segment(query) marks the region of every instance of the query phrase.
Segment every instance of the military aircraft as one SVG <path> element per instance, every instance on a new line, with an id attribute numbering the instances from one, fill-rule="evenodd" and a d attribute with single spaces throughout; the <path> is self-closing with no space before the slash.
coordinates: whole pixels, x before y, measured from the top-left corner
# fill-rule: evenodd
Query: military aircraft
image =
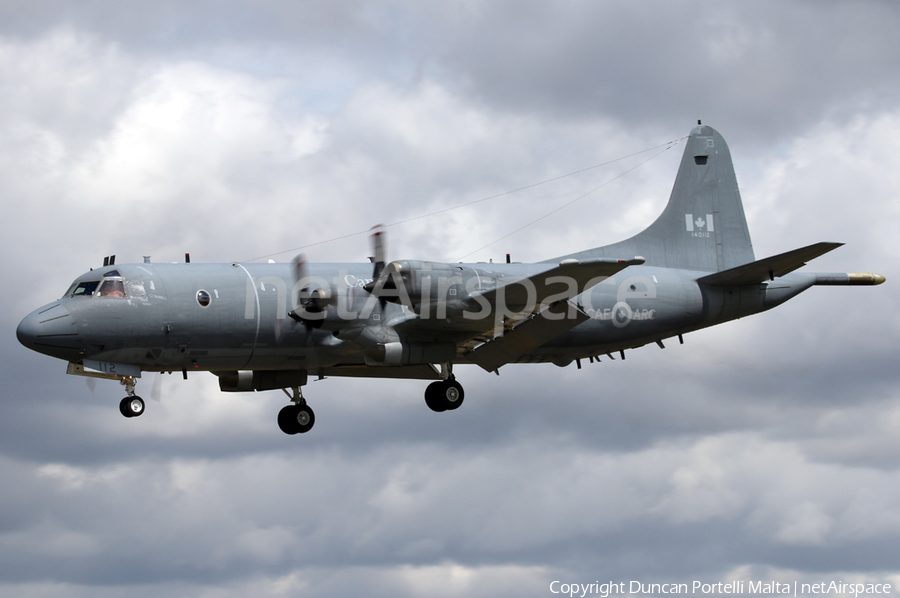
<path id="1" fill-rule="evenodd" d="M 120 412 L 128 418 L 142 415 L 146 404 L 134 391 L 143 372 L 210 371 L 218 377 L 220 389 L 227 392 L 283 390 L 291 402 L 278 413 L 279 428 L 289 435 L 311 430 L 316 417 L 300 391 L 310 377 L 343 376 L 432 380 L 424 390 L 426 406 L 437 412 L 455 410 L 463 403 L 464 392 L 453 371 L 457 364 L 473 364 L 494 373 L 507 364 L 550 362 L 560 367 L 617 353 L 674 338 L 696 330 L 771 309 L 815 285 L 877 285 L 886 280 L 878 274 L 796 272 L 810 260 L 839 247 L 841 243 L 822 242 L 759 260 L 755 258 L 729 149 L 720 133 L 699 123 L 689 135 L 670 199 L 662 214 L 648 228 L 628 240 L 535 263 L 447 263 L 414 260 L 386 261 L 383 228 L 373 234 L 374 255 L 368 264 L 307 264 L 300 255 L 291 263 L 158 264 L 149 262 L 117 266 L 113 255 L 102 266 L 78 277 L 62 297 L 27 315 L 17 328 L 18 340 L 29 349 L 67 361 L 69 374 L 120 380 L 128 394 L 120 403 Z"/>

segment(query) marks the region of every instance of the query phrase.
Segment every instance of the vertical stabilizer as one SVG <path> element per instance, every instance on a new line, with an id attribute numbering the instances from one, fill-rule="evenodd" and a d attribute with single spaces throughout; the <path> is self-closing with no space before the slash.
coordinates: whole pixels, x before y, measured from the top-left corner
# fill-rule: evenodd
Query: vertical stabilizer
<path id="1" fill-rule="evenodd" d="M 646 259 L 646 265 L 712 272 L 721 271 L 754 261 L 754 254 L 729 149 L 723 137 L 711 127 L 697 125 L 690 134 L 668 204 L 662 214 L 644 231 L 624 241 L 562 257 L 581 259 L 592 257 L 628 258 L 639 255 Z"/>

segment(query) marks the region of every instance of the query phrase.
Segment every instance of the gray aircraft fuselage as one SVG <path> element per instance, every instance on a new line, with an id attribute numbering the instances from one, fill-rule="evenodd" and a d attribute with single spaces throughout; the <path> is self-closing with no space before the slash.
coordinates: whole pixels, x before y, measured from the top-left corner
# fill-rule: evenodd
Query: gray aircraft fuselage
<path id="1" fill-rule="evenodd" d="M 624 351 L 770 309 L 815 285 L 881 284 L 881 275 L 795 272 L 808 261 L 840 246 L 836 243 L 820 243 L 761 260 L 754 257 L 728 147 L 713 128 L 697 126 L 688 141 L 670 201 L 662 215 L 648 229 L 625 241 L 534 264 L 500 263 L 455 264 L 404 260 L 373 268 L 372 264 L 112 264 L 81 275 L 63 297 L 26 316 L 16 334 L 25 347 L 69 362 L 69 373 L 122 380 L 129 392 L 119 407 L 128 418 L 143 412 L 143 401 L 132 392 L 140 372 L 213 371 L 225 392 L 294 388 L 293 403 L 279 413 L 279 424 L 286 433 L 307 432 L 315 419 L 299 391 L 309 376 L 358 376 L 431 379 L 425 400 L 434 411 L 454 410 L 462 401 L 462 388 L 454 379 L 453 364 L 474 363 L 491 372 L 509 363 L 551 362 L 561 367 L 582 359 Z"/>
<path id="2" fill-rule="evenodd" d="M 289 318 L 295 285 L 289 264 L 129 264 L 96 269 L 76 279 L 75 284 L 104 280 L 104 273 L 119 272 L 130 288 L 127 297 L 65 297 L 41 308 L 23 320 L 19 330 L 27 347 L 72 362 L 84 359 L 139 366 L 142 371 L 315 369 L 367 363 L 361 346 L 337 340 L 332 333 L 308 327 Z M 769 309 L 805 290 L 821 279 L 850 282 L 847 274 L 792 274 L 781 278 L 774 289 L 764 284 L 735 289 L 708 287 L 697 281 L 702 273 L 644 266 L 631 266 L 575 298 L 591 318 L 521 357 L 522 362 L 553 362 L 563 366 L 575 359 L 629 349 Z M 335 281 L 338 292 L 352 303 L 352 310 L 362 315 L 371 296 L 361 286 L 372 280 L 370 264 L 324 264 L 314 267 L 314 274 Z M 460 293 L 475 280 L 489 286 L 498 277 L 528 276 L 549 269 L 545 264 L 453 264 L 461 274 Z M 441 341 L 464 341 L 474 327 L 449 324 L 443 330 L 435 308 L 414 320 L 435 322 L 422 339 L 413 331 L 411 338 L 423 342 L 439 332 Z M 369 310 L 386 321 L 407 322 L 409 309 L 404 305 L 375 303 Z M 210 297 L 208 305 L 202 306 L 196 296 L 204 290 Z M 454 363 L 469 362 L 462 356 L 455 356 Z M 477 303 L 469 312 L 476 315 Z"/>

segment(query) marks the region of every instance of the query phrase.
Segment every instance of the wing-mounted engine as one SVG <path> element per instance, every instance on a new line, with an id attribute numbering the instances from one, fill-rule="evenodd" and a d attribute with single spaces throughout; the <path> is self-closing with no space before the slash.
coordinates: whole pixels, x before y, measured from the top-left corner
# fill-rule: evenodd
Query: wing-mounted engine
<path id="1" fill-rule="evenodd" d="M 456 353 L 456 344 L 452 342 L 411 341 L 406 335 L 399 332 L 397 327 L 419 317 L 421 305 L 447 286 L 439 281 L 448 281 L 454 274 L 452 266 L 418 261 L 385 262 L 385 236 L 381 227 L 376 227 L 371 239 L 374 251 L 372 281 L 364 287 L 344 287 L 310 274 L 307 262 L 302 254 L 294 259 L 294 288 L 296 292 L 296 307 L 288 313 L 290 317 L 311 329 L 330 333 L 339 341 L 354 343 L 362 349 L 368 366 L 393 365 L 417 365 L 451 361 Z"/>
<path id="2" fill-rule="evenodd" d="M 381 301 L 401 305 L 420 316 L 429 314 L 433 308 L 454 309 L 462 308 L 460 302 L 464 297 L 465 280 L 460 276 L 461 269 L 445 263 L 431 262 L 416 260 L 402 260 L 391 262 L 384 267 L 378 278 L 366 285 L 366 290 Z"/>

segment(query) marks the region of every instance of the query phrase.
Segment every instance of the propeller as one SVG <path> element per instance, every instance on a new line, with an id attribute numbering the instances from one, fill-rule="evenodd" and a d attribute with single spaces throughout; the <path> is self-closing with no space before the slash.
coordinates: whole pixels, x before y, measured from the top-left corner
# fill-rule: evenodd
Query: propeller
<path id="1" fill-rule="evenodd" d="M 370 237 L 374 256 L 371 258 L 374 264 L 372 280 L 364 286 L 365 290 L 370 293 L 378 296 L 383 306 L 385 302 L 384 298 L 380 296 L 380 291 L 385 290 L 396 290 L 395 282 L 392 273 L 391 266 L 396 270 L 395 264 L 386 264 L 386 235 L 383 225 L 375 225 L 371 230 L 373 231 Z M 385 273 L 386 265 L 388 269 L 387 275 Z"/>
<path id="2" fill-rule="evenodd" d="M 289 316 L 296 321 L 300 322 L 310 328 L 320 328 L 324 321 L 324 312 L 330 303 L 332 296 L 331 290 L 318 287 L 313 288 L 306 284 L 299 290 L 297 299 L 298 309 L 289 311 Z M 293 260 L 293 269 L 295 284 L 309 281 L 307 261 L 303 254 L 298 254 Z"/>
<path id="3" fill-rule="evenodd" d="M 307 260 L 302 253 L 293 258 L 293 275 L 295 282 L 295 288 L 299 288 L 297 299 L 297 308 L 290 311 L 288 315 L 294 320 L 303 324 L 309 329 L 323 329 L 333 332 L 337 336 L 339 332 L 344 333 L 340 338 L 355 338 L 364 326 L 361 322 L 349 322 L 337 319 L 334 306 L 338 300 L 337 294 L 330 284 L 309 275 Z M 383 225 L 377 225 L 371 229 L 370 241 L 373 253 L 373 280 L 363 287 L 368 292 L 378 295 L 383 288 L 394 288 L 394 282 L 390 274 L 397 266 L 386 263 L 386 236 Z M 384 297 L 378 297 L 383 308 L 385 301 Z"/>

